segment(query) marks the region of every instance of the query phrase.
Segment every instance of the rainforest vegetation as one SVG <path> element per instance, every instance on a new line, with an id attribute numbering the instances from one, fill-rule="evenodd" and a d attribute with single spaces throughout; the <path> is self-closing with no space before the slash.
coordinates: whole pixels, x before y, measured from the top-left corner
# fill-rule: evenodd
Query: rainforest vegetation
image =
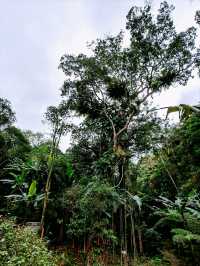
<path id="1" fill-rule="evenodd" d="M 132 7 L 126 16 L 126 32 L 130 38 L 128 43 L 124 41 L 124 32 L 120 32 L 117 36 L 108 36 L 103 39 L 98 39 L 88 45 L 91 53 L 75 55 L 64 54 L 61 58 L 59 68 L 64 72 L 65 78 L 61 91 L 61 98 L 59 106 L 49 106 L 45 114 L 45 119 L 50 131 L 48 136 L 28 130 L 24 131 L 15 126 L 16 116 L 9 99 L 0 98 L 0 265 L 40 266 L 45 265 L 150 265 L 200 265 L 200 107 L 197 102 L 194 106 L 182 104 L 178 106 L 164 106 L 165 118 L 160 115 L 160 109 L 154 105 L 153 98 L 163 91 L 179 85 L 187 86 L 188 81 L 200 70 L 200 54 L 197 32 L 200 22 L 200 12 L 197 10 L 195 19 L 197 27 L 191 27 L 181 32 L 177 32 L 172 17 L 174 7 L 163 1 L 156 15 L 152 15 L 151 5 L 147 5 L 142 8 Z M 67 134 L 71 134 L 71 145 L 64 153 L 59 147 L 60 139 Z M 173 111 L 179 114 L 178 122 L 173 124 L 170 118 Z M 73 123 L 78 117 L 79 123 Z"/>

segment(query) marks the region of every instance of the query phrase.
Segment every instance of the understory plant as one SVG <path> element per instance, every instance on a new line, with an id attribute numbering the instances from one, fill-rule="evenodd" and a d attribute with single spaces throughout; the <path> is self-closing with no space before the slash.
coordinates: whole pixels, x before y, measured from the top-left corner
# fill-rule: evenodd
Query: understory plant
<path id="1" fill-rule="evenodd" d="M 0 265 L 15 266 L 19 265 L 22 266 L 57 266 L 57 259 L 47 248 L 45 242 L 40 239 L 29 227 L 21 227 L 17 226 L 12 222 L 8 220 L 2 219 L 0 221 Z"/>

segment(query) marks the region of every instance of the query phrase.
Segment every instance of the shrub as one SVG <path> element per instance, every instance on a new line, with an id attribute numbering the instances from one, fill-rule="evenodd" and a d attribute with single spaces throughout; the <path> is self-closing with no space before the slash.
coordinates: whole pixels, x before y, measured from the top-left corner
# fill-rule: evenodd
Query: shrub
<path id="1" fill-rule="evenodd" d="M 22 266 L 56 266 L 56 258 L 52 254 L 47 248 L 45 244 L 30 228 L 26 227 L 22 227 L 16 226 L 13 222 L 6 220 L 0 220 L 0 265 L 15 266 L 19 265 Z"/>

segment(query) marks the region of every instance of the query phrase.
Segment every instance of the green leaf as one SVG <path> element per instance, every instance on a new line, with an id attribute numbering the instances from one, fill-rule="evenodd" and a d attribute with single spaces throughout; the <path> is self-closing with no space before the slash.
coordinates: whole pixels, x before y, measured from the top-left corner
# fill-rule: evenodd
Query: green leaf
<path id="1" fill-rule="evenodd" d="M 37 187 L 36 189 L 37 182 L 34 180 L 33 180 L 29 188 L 28 195 L 28 197 L 34 197 L 32 196 L 36 195 L 36 193 Z"/>
<path id="2" fill-rule="evenodd" d="M 196 113 L 200 113 L 200 110 L 199 105 L 194 106 L 183 104 L 181 104 L 177 106 L 169 106 L 167 110 L 167 113 L 166 118 L 167 118 L 169 114 L 175 112 L 179 112 L 179 116 L 181 120 L 186 119 L 194 112 Z"/>
<path id="3" fill-rule="evenodd" d="M 178 106 L 172 106 L 168 107 L 166 118 L 167 118 L 169 114 L 175 112 L 179 112 L 180 111 L 180 107 Z"/>
<path id="4" fill-rule="evenodd" d="M 141 211 L 142 203 L 142 201 L 140 197 L 136 195 L 135 196 L 134 194 L 133 199 L 136 203 L 140 211 Z"/>

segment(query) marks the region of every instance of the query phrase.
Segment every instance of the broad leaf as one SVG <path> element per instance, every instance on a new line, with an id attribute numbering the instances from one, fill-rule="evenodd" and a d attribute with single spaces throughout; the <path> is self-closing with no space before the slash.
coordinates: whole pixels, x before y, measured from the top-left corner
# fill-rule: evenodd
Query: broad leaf
<path id="1" fill-rule="evenodd" d="M 37 182 L 34 180 L 33 180 L 29 188 L 28 195 L 28 197 L 34 197 L 32 196 L 36 195 L 36 193 L 37 187 L 36 189 Z"/>

